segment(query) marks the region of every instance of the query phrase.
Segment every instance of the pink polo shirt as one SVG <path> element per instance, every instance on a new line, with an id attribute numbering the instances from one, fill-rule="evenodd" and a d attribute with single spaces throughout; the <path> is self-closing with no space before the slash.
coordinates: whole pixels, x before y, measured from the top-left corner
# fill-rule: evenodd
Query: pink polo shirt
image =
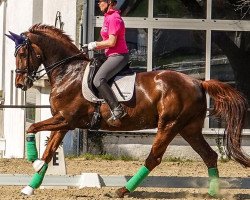
<path id="1" fill-rule="evenodd" d="M 116 46 L 105 49 L 105 52 L 106 56 L 110 56 L 116 54 L 124 54 L 128 53 L 128 50 L 125 38 L 125 27 L 124 22 L 121 17 L 120 15 L 120 11 L 111 9 L 104 15 L 104 22 L 100 33 L 102 37 L 103 40 L 107 40 L 109 37 L 109 35 L 112 35 L 117 36 L 117 40 L 115 45 Z"/>

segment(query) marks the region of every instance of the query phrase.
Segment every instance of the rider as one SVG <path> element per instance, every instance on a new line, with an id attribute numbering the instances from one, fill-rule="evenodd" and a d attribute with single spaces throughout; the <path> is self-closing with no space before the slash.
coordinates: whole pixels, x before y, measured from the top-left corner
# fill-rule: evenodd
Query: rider
<path id="1" fill-rule="evenodd" d="M 110 87 L 107 82 L 126 66 L 129 60 L 128 50 L 127 45 L 125 39 L 125 26 L 123 21 L 120 15 L 120 11 L 115 9 L 117 2 L 116 0 L 99 0 L 98 4 L 100 9 L 104 14 L 104 22 L 100 33 L 102 38 L 102 41 L 89 42 L 88 47 L 89 50 L 96 50 L 105 49 L 105 55 L 107 56 L 107 60 L 102 64 L 100 68 L 97 72 L 94 78 L 93 83 L 103 98 L 109 106 L 111 110 L 112 116 L 107 120 L 112 126 L 112 121 L 119 119 L 125 116 L 126 114 L 122 105 L 118 101 L 115 95 Z"/>

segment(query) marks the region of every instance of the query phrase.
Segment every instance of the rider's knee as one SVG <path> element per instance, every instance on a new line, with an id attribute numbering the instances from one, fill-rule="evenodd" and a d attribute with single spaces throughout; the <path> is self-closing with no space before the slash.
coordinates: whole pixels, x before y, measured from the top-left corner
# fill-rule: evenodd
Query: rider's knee
<path id="1" fill-rule="evenodd" d="M 98 88 L 101 84 L 101 80 L 99 78 L 95 77 L 93 80 L 93 83 L 96 88 Z"/>
<path id="2" fill-rule="evenodd" d="M 104 83 L 107 83 L 107 80 L 104 78 L 94 78 L 93 83 L 96 88 L 97 88 Z"/>

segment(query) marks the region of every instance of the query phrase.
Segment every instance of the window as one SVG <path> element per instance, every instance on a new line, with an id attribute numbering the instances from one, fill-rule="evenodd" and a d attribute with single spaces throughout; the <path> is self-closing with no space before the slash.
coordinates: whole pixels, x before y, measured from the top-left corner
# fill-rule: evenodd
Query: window
<path id="1" fill-rule="evenodd" d="M 212 0 L 212 18 L 214 19 L 233 20 L 242 20 L 240 19 L 248 20 L 250 19 L 249 10 L 249 1 L 248 3 L 244 3 L 244 1 L 239 1 L 221 0 Z"/>
<path id="2" fill-rule="evenodd" d="M 222 82 L 227 83 L 235 87 L 239 90 L 246 95 L 249 93 L 249 80 L 248 76 L 250 71 L 248 67 L 250 63 L 249 55 L 250 47 L 250 32 L 228 31 L 212 31 L 211 65 L 211 79 L 216 79 Z M 211 118 L 210 123 L 210 127 L 219 128 L 223 126 L 220 120 L 215 120 Z M 246 122 L 245 127 L 250 128 L 250 114 L 249 111 Z M 213 107 L 212 101 L 210 107 Z"/>
<path id="3" fill-rule="evenodd" d="M 130 61 L 132 61 L 132 65 L 131 66 L 135 72 L 136 71 L 140 72 L 143 71 L 147 71 L 147 29 L 141 29 L 131 28 L 127 28 L 126 31 L 126 40 L 129 51 Z M 96 26 L 94 36 L 95 34 L 95 41 L 101 40 L 100 32 L 100 28 L 99 27 L 97 28 Z"/>
<path id="4" fill-rule="evenodd" d="M 156 0 L 158 1 L 154 1 L 154 17 L 159 18 L 197 18 L 197 16 L 196 14 L 199 13 L 198 15 L 199 17 L 198 18 L 205 18 L 206 14 L 206 5 L 206 1 L 186 1 L 186 4 L 192 4 L 192 11 L 188 9 L 188 7 L 180 0 L 160 0 L 162 1 Z"/>
<path id="5" fill-rule="evenodd" d="M 121 9 L 122 16 L 131 17 L 148 17 L 148 0 L 117 0 L 117 7 L 120 11 Z M 98 6 L 98 0 L 95 0 L 95 16 L 102 16 L 103 14 L 100 10 Z"/>
<path id="6" fill-rule="evenodd" d="M 199 79 L 205 79 L 205 42 L 204 44 L 205 31 L 181 30 L 174 30 L 154 29 L 153 34 L 153 70 L 164 69 L 173 70 L 181 72 L 189 75 Z"/>
<path id="7" fill-rule="evenodd" d="M 201 80 L 216 79 L 229 84 L 241 91 L 247 98 L 250 103 L 250 81 L 249 77 L 250 71 L 250 38 L 249 13 L 250 3 L 244 6 L 242 1 L 238 1 L 220 0 L 190 0 L 186 1 L 178 0 L 118 0 L 118 8 L 122 10 L 122 15 L 126 25 L 126 38 L 130 53 L 130 58 L 132 61 L 134 69 L 138 71 L 146 71 L 165 69 L 179 71 Z M 91 28 L 96 30 L 102 26 L 103 20 L 99 15 L 96 1 L 91 3 L 90 9 L 93 9 L 90 18 L 93 19 Z M 204 128 L 219 128 L 224 126 L 220 120 L 215 120 L 209 117 L 204 124 Z M 90 40 L 98 37 L 99 32 L 95 31 L 96 36 L 91 30 L 89 32 Z M 250 129 L 250 114 L 249 112 L 245 128 Z M 214 107 L 210 101 L 208 107 Z M 93 14 L 95 8 L 95 16 Z"/>

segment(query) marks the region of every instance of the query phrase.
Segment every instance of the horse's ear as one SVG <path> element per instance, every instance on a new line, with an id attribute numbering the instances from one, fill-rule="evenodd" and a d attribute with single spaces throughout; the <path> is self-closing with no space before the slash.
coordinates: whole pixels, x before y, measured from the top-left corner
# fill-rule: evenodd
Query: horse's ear
<path id="1" fill-rule="evenodd" d="M 5 34 L 5 36 L 6 36 L 12 40 L 15 41 L 14 37 L 11 35 Z"/>
<path id="2" fill-rule="evenodd" d="M 15 42 L 15 45 L 18 46 L 24 44 L 25 40 L 26 40 L 24 36 L 23 35 L 19 35 L 14 33 L 10 31 L 9 30 L 10 35 L 6 34 L 5 35 Z"/>

